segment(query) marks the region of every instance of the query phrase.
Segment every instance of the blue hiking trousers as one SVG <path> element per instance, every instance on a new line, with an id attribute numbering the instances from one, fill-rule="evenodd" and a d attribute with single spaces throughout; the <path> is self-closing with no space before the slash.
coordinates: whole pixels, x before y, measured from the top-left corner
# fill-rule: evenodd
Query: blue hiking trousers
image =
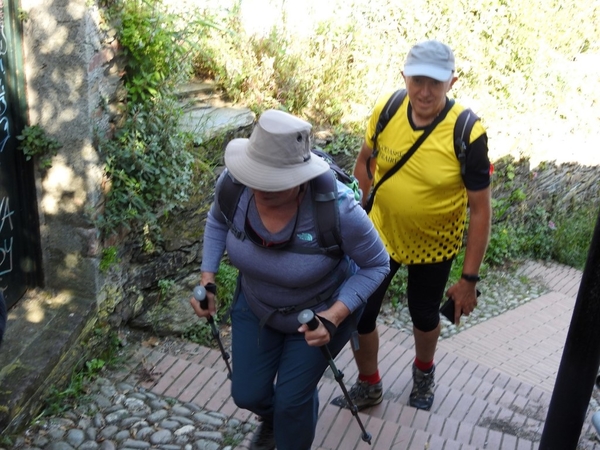
<path id="1" fill-rule="evenodd" d="M 328 365 L 328 361 L 319 347 L 312 347 L 307 344 L 302 333 L 287 334 L 279 332 L 268 326 L 259 327 L 259 318 L 249 309 L 244 294 L 240 290 L 231 313 L 232 331 L 232 357 L 233 365 L 232 388 L 232 396 L 236 406 L 248 410 L 273 423 L 277 450 L 310 450 L 315 435 L 319 406 L 317 385 Z M 357 311 L 341 324 L 328 346 L 333 356 L 337 355 L 348 341 L 356 326 L 359 312 Z"/>

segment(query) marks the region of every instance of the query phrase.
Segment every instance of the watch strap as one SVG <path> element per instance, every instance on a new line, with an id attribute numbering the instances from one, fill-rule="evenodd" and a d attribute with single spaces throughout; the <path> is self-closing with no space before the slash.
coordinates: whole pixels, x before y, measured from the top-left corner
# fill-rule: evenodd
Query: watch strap
<path id="1" fill-rule="evenodd" d="M 470 274 L 462 273 L 461 278 L 467 280 L 465 281 L 474 282 L 479 282 L 481 279 L 479 275 Z"/>

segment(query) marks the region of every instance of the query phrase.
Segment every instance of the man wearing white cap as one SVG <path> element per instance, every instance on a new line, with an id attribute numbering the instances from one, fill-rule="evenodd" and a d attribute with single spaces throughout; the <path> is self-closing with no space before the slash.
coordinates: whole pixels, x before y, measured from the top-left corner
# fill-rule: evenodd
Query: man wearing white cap
<path id="1" fill-rule="evenodd" d="M 357 160 L 354 173 L 363 192 L 370 192 L 372 187 L 377 188 L 369 214 L 390 255 L 390 273 L 369 300 L 358 325 L 360 348 L 354 355 L 360 374 L 349 394 L 360 409 L 381 403 L 383 396 L 383 387 L 378 368 L 378 338 L 376 320 L 385 294 L 394 275 L 403 263 L 408 269 L 407 298 L 413 326 L 416 355 L 412 366 L 413 384 L 408 404 L 418 409 L 429 410 L 434 401 L 435 372 L 434 355 L 440 332 L 439 307 L 444 294 L 454 300 L 455 308 L 454 322 L 459 323 L 461 314 L 469 315 L 477 305 L 476 283 L 479 279 L 479 270 L 488 244 L 491 225 L 490 163 L 488 158 L 487 137 L 484 128 L 478 120 L 466 140 L 466 163 L 463 174 L 455 152 L 453 133 L 458 116 L 465 108 L 446 97 L 456 80 L 454 54 L 448 46 L 435 40 L 418 43 L 409 51 L 403 72 L 407 96 L 374 143 L 373 138 L 379 116 L 391 95 L 386 95 L 378 101 L 368 123 L 364 142 Z M 470 211 L 462 278 L 445 292 L 452 263 L 461 246 L 466 222 L 467 206 Z M 410 154 L 398 170 L 378 185 L 386 173 L 406 154 Z M 343 397 L 332 402 L 341 406 L 347 406 Z M 414 144 L 425 132 L 430 133 L 419 145 Z M 373 147 L 379 151 L 374 159 Z"/>
<path id="2" fill-rule="evenodd" d="M 269 110 L 262 114 L 249 139 L 233 139 L 227 146 L 225 153 L 226 169 L 217 182 L 216 199 L 209 213 L 205 229 L 200 283 L 208 292 L 208 309 L 203 310 L 194 299 L 189 300 L 197 315 L 202 318 L 215 313 L 215 276 L 225 249 L 232 264 L 239 269 L 240 277 L 231 312 L 232 332 L 232 397 L 237 405 L 260 416 L 262 421 L 251 443 L 250 450 L 310 450 L 314 438 L 319 408 L 317 385 L 328 364 L 319 347 L 327 344 L 334 357 L 348 341 L 366 301 L 389 271 L 389 258 L 375 228 L 349 188 L 334 179 L 328 163 L 311 152 L 311 125 L 303 120 L 281 111 Z M 315 201 L 326 201 L 315 186 L 327 176 L 335 188 L 330 194 L 339 214 L 340 253 L 325 253 L 319 244 Z M 242 187 L 232 220 L 227 218 L 220 191 L 231 176 Z M 305 309 L 315 311 L 319 326 L 313 330 L 299 323 L 298 314 Z"/>

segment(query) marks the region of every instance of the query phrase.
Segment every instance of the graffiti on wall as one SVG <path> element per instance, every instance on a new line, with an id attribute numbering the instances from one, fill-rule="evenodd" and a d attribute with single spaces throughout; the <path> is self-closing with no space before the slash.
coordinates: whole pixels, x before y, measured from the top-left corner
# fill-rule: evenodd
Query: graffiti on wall
<path id="1" fill-rule="evenodd" d="M 10 209 L 9 198 L 5 197 L 0 200 L 0 236 L 4 236 L 0 240 L 0 277 L 11 272 L 13 267 L 12 263 L 13 259 L 12 250 L 13 238 L 12 233 L 14 229 L 11 215 L 12 216 L 15 212 Z"/>
<path id="2" fill-rule="evenodd" d="M 0 197 L 0 280 L 3 280 L 4 276 L 13 271 L 13 250 L 14 226 L 12 217 L 14 213 L 10 206 L 10 200 L 9 196 Z M 8 95 L 6 87 L 6 71 L 7 41 L 3 22 L 0 26 L 0 156 L 4 151 L 5 147 L 10 138 L 10 116 L 8 108 Z"/>
<path id="3" fill-rule="evenodd" d="M 6 79 L 6 73 L 5 60 L 7 52 L 7 42 L 4 30 L 4 26 L 0 24 L 0 105 L 0 153 L 2 153 L 10 137 L 10 127 L 8 111 L 7 92 L 5 83 Z"/>

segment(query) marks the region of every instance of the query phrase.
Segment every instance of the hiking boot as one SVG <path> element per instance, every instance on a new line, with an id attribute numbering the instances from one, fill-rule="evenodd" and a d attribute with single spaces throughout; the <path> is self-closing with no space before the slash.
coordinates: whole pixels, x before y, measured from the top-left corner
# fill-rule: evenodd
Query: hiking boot
<path id="1" fill-rule="evenodd" d="M 410 396 L 409 405 L 416 408 L 429 411 L 432 405 L 434 398 L 434 391 L 435 383 L 434 379 L 435 369 L 435 364 L 432 368 L 430 372 L 426 373 L 421 371 L 413 364 L 412 368 L 413 382 L 413 387 Z"/>
<path id="2" fill-rule="evenodd" d="M 256 431 L 252 439 L 250 446 L 250 450 L 275 450 L 275 441 L 272 422 L 267 421 L 263 419 Z"/>
<path id="3" fill-rule="evenodd" d="M 383 395 L 382 382 L 380 381 L 375 384 L 370 384 L 366 381 L 362 381 L 357 379 L 356 383 L 351 388 L 348 393 L 352 402 L 357 408 L 358 411 L 381 403 L 383 399 Z M 332 399 L 331 404 L 344 408 L 351 409 L 344 395 Z"/>

